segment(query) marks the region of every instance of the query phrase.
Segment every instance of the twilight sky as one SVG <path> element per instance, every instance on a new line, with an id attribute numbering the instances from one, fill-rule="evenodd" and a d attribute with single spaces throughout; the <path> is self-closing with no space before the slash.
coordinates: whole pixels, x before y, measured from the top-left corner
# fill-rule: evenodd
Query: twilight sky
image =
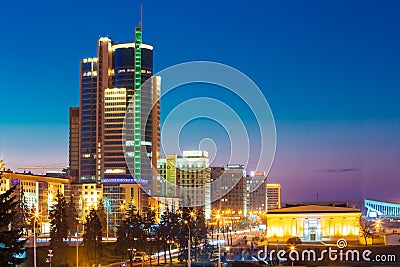
<path id="1" fill-rule="evenodd" d="M 232 66 L 249 76 L 263 92 L 269 103 L 276 121 L 278 143 L 275 161 L 268 179 L 282 183 L 284 201 L 314 200 L 318 191 L 320 200 L 400 199 L 400 51 L 400 1 L 265 1 L 261 0 L 235 1 L 170 1 L 143 1 L 143 40 L 154 45 L 154 72 L 179 63 L 196 60 L 216 61 Z M 115 41 L 125 42 L 133 40 L 133 29 L 139 18 L 139 1 L 53 1 L 47 0 L 33 1 L 2 2 L 0 21 L 2 26 L 0 75 L 2 102 L 0 106 L 0 157 L 15 170 L 18 165 L 53 164 L 68 163 L 68 108 L 79 104 L 79 59 L 96 55 L 97 37 L 109 35 Z M 219 125 L 207 120 L 194 121 L 181 131 L 182 148 L 197 148 L 198 141 L 208 137 L 213 138 L 218 148 L 215 164 L 224 164 L 227 135 Z M 162 115 L 187 97 L 208 96 L 224 99 L 224 93 L 210 87 L 189 86 L 185 92 L 177 93 L 164 99 Z M 244 122 L 252 129 L 252 119 L 245 107 L 233 101 Z"/>

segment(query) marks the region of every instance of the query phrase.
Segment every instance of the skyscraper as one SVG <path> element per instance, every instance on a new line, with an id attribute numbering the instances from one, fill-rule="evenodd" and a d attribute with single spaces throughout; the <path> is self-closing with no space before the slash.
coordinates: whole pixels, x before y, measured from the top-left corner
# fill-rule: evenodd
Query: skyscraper
<path id="1" fill-rule="evenodd" d="M 107 209 L 115 215 L 120 212 L 120 206 L 125 199 L 127 187 L 120 184 L 134 184 L 143 179 L 151 182 L 153 173 L 151 163 L 155 166 L 159 156 L 160 140 L 160 115 L 158 99 L 160 95 L 160 77 L 153 77 L 153 49 L 151 45 L 142 43 L 142 30 L 140 26 L 135 29 L 135 42 L 123 43 L 117 43 L 107 37 L 103 37 L 98 40 L 98 48 L 97 57 L 83 59 L 80 63 L 81 68 L 80 77 L 80 107 L 79 160 L 79 183 L 94 183 L 103 185 L 103 197 L 108 205 Z M 138 209 L 147 204 L 146 194 L 150 193 L 151 186 L 146 188 L 146 192 L 141 191 L 143 203 L 137 203 Z M 124 122 L 127 113 L 131 113 L 133 121 L 124 132 Z M 127 133 L 126 140 L 122 134 Z"/>

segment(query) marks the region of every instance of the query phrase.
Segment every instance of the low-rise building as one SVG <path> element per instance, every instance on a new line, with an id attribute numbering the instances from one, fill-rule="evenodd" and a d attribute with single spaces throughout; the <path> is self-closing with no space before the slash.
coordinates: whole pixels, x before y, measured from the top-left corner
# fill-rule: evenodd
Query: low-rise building
<path id="1" fill-rule="evenodd" d="M 356 208 L 339 207 L 311 205 L 301 206 L 271 210 L 266 214 L 267 220 L 267 236 L 269 240 L 276 240 L 280 242 L 284 242 L 290 238 L 295 237 L 299 237 L 302 241 L 309 242 L 334 241 L 340 238 L 344 238 L 348 241 L 359 241 L 359 235 L 361 211 Z"/>
<path id="2" fill-rule="evenodd" d="M 64 195 L 67 187 L 69 186 L 70 180 L 67 178 L 56 178 L 52 177 L 28 174 L 23 173 L 1 172 L 0 187 L 0 194 L 4 193 L 14 185 L 16 188 L 15 194 L 20 196 L 22 189 L 24 193 L 25 202 L 29 210 L 30 210 L 39 216 L 40 234 L 49 234 L 50 230 L 49 212 L 54 204 L 56 204 L 56 198 L 58 193 Z"/>

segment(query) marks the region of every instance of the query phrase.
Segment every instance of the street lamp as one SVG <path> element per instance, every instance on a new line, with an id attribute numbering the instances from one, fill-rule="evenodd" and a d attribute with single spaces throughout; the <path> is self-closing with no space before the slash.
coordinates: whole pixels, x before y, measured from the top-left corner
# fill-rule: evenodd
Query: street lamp
<path id="1" fill-rule="evenodd" d="M 219 219 L 221 218 L 220 214 L 217 214 L 216 216 L 218 227 L 217 237 L 218 253 L 218 267 L 221 267 L 221 249 L 219 239 L 219 234 L 220 230 Z"/>
<path id="2" fill-rule="evenodd" d="M 135 248 L 128 248 L 127 250 L 129 251 L 130 261 L 130 266 L 132 266 L 133 260 L 132 262 L 133 258 L 133 252 L 137 251 L 136 250 Z"/>
<path id="3" fill-rule="evenodd" d="M 80 266 L 79 265 L 79 252 L 78 247 L 79 249 L 78 244 L 78 222 L 77 224 L 77 230 L 75 234 L 76 248 L 76 267 Z"/>
<path id="4" fill-rule="evenodd" d="M 188 228 L 189 235 L 188 244 L 188 256 L 187 263 L 188 267 L 191 267 L 191 235 L 190 228 L 189 224 L 187 220 L 185 220 L 184 223 L 187 224 Z"/>
<path id="5" fill-rule="evenodd" d="M 36 249 L 37 245 L 36 242 L 37 244 L 36 235 L 36 221 L 39 217 L 39 215 L 37 211 L 35 211 L 35 212 L 32 217 L 33 217 L 33 235 L 34 251 L 34 267 L 38 266 L 37 265 L 37 254 Z"/>

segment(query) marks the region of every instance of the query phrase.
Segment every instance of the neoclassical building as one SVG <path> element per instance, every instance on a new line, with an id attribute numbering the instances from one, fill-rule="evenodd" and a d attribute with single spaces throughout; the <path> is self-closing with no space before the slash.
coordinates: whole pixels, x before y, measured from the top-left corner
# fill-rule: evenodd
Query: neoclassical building
<path id="1" fill-rule="evenodd" d="M 270 210 L 267 214 L 267 233 L 268 239 L 273 240 L 285 241 L 289 238 L 294 237 L 299 237 L 302 241 L 307 242 L 334 241 L 340 238 L 344 238 L 347 240 L 359 240 L 359 234 L 361 211 L 355 208 L 339 207 L 312 205 L 292 207 Z"/>

